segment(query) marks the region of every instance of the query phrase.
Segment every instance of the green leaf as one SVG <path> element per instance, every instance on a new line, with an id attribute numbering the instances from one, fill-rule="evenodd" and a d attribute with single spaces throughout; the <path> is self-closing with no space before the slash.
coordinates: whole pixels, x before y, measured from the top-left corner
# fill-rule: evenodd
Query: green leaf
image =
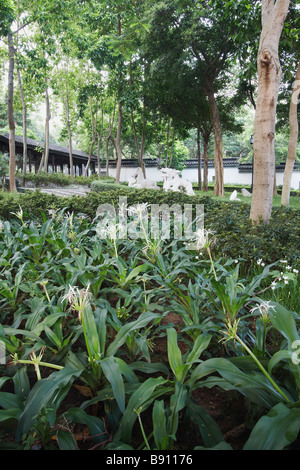
<path id="1" fill-rule="evenodd" d="M 207 412 L 202 406 L 194 404 L 190 399 L 187 406 L 187 413 L 191 420 L 199 426 L 199 430 L 201 434 L 205 447 L 210 448 L 223 442 L 224 442 L 223 434 L 217 424 L 211 416 Z"/>
<path id="2" fill-rule="evenodd" d="M 138 319 L 125 325 L 121 327 L 116 336 L 114 340 L 107 349 L 106 354 L 107 356 L 114 355 L 125 342 L 128 334 L 132 331 L 143 327 L 147 325 L 151 321 L 161 316 L 150 312 L 143 312 Z"/>
<path id="3" fill-rule="evenodd" d="M 177 343 L 177 334 L 175 329 L 173 328 L 168 328 L 167 331 L 167 340 L 168 358 L 170 366 L 176 379 L 176 380 L 180 381 L 182 374 L 182 365 L 183 367 L 181 351 L 180 350 Z"/>
<path id="4" fill-rule="evenodd" d="M 154 404 L 152 413 L 153 429 L 153 434 L 157 450 L 168 450 L 168 443 L 169 437 L 167 434 L 166 422 L 166 418 L 164 404 L 164 400 L 156 400 Z"/>
<path id="5" fill-rule="evenodd" d="M 125 392 L 124 383 L 120 369 L 119 365 L 118 365 L 113 356 L 111 356 L 101 361 L 101 365 L 103 372 L 107 379 L 110 383 L 116 400 L 122 413 L 125 411 Z"/>
<path id="6" fill-rule="evenodd" d="M 88 426 L 91 435 L 94 441 L 98 443 L 102 442 L 107 440 L 108 436 L 105 429 L 105 425 L 102 419 L 98 418 L 98 417 L 87 414 L 84 410 L 80 408 L 75 407 L 71 408 L 64 413 L 64 417 L 69 420 L 75 423 L 79 423 Z"/>
<path id="7" fill-rule="evenodd" d="M 275 405 L 267 415 L 260 418 L 254 427 L 246 444 L 245 445 L 243 450 L 282 450 L 293 442 L 294 442 L 298 435 L 300 428 L 300 409 L 295 407 L 290 408 L 281 403 Z"/>
<path id="8" fill-rule="evenodd" d="M 295 320 L 293 316 L 293 313 L 288 310 L 279 303 L 274 304 L 272 301 L 273 308 L 269 308 L 269 316 L 273 327 L 277 329 L 288 341 L 290 346 L 291 346 L 294 341 L 299 340 L 299 336 Z"/>
<path id="9" fill-rule="evenodd" d="M 27 434 L 43 407 L 51 406 L 51 408 L 57 409 L 57 408 L 67 393 L 73 382 L 73 380 L 81 374 L 81 370 L 77 371 L 64 368 L 57 372 L 52 373 L 48 378 L 42 379 L 35 383 L 26 400 L 24 409 L 19 420 L 16 434 L 18 442 L 24 434 Z"/>
<path id="10" fill-rule="evenodd" d="M 159 396 L 167 392 L 167 388 L 161 388 L 167 381 L 160 377 L 157 378 L 150 378 L 145 381 L 131 396 L 128 402 L 126 409 L 122 418 L 120 422 L 120 426 L 118 431 L 115 437 L 117 441 L 120 440 L 126 444 L 131 442 L 132 430 L 134 423 L 137 418 L 137 414 L 136 411 L 142 408 L 142 411 L 145 411 L 152 402 Z"/>
<path id="11" fill-rule="evenodd" d="M 61 429 L 59 429 L 56 434 L 57 442 L 58 445 L 60 450 L 78 450 L 78 447 L 76 441 L 75 436 L 69 432 Z"/>

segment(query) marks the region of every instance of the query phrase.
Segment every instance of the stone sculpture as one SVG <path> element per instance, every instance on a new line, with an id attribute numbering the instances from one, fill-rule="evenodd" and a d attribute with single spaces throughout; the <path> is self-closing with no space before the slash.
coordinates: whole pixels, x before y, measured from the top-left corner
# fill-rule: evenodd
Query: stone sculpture
<path id="1" fill-rule="evenodd" d="M 137 168 L 134 172 L 130 177 L 128 183 L 129 188 L 130 187 L 139 188 L 156 189 L 160 189 L 159 188 L 154 180 L 147 179 L 144 178 L 143 173 L 141 168 Z"/>
<path id="2" fill-rule="evenodd" d="M 182 192 L 187 194 L 188 195 L 195 195 L 191 182 L 187 180 L 180 177 L 179 175 L 179 171 L 174 169 L 168 168 L 164 168 L 160 170 L 162 172 L 164 181 L 163 188 L 165 191 L 169 191 L 169 190 L 177 192 Z"/>
<path id="3" fill-rule="evenodd" d="M 240 201 L 239 197 L 238 199 L 237 196 L 237 192 L 238 191 L 234 190 L 231 195 L 230 198 L 231 201 L 235 200 Z"/>
<path id="4" fill-rule="evenodd" d="M 251 197 L 252 195 L 247 189 L 243 188 L 241 190 L 241 194 L 245 197 Z"/>

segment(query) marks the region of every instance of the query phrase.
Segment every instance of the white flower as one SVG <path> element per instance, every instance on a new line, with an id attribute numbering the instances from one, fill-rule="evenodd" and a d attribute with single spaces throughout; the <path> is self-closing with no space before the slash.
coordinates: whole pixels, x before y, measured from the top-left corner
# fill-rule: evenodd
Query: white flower
<path id="1" fill-rule="evenodd" d="M 212 241 L 210 237 L 210 236 L 214 233 L 209 230 L 203 229 L 198 229 L 196 232 L 195 240 L 196 242 L 196 249 L 199 250 L 203 249 L 204 248 L 209 248 L 210 244 L 211 246 Z"/>
<path id="2" fill-rule="evenodd" d="M 261 265 L 262 261 L 262 259 L 258 259 L 257 262 L 258 265 Z"/>
<path id="3" fill-rule="evenodd" d="M 69 284 L 69 289 L 67 293 L 63 296 L 62 300 L 68 300 L 68 302 L 73 310 L 75 310 L 79 311 L 79 318 L 80 320 L 80 315 L 84 309 L 88 306 L 90 302 L 90 298 L 91 294 L 89 290 L 89 283 L 86 288 L 87 289 L 79 289 L 78 287 L 74 287 L 70 285 Z"/>
<path id="4" fill-rule="evenodd" d="M 293 272 L 297 274 L 300 272 L 296 269 L 293 269 Z"/>
<path id="5" fill-rule="evenodd" d="M 145 217 L 146 214 L 148 214 L 148 210 L 149 204 L 147 203 L 139 203 L 134 206 L 130 206 L 128 209 L 128 214 L 131 215 L 137 215 L 139 218 L 144 217 Z"/>
<path id="6" fill-rule="evenodd" d="M 249 312 L 254 313 L 257 309 L 262 316 L 264 320 L 265 319 L 268 317 L 269 310 L 275 308 L 274 306 L 270 305 L 270 301 L 261 301 L 261 303 L 256 305 L 256 306 Z"/>

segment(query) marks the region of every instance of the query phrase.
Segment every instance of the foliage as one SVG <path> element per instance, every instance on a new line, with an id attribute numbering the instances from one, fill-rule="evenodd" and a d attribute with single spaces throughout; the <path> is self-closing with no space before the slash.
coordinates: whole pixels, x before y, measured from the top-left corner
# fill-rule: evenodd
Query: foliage
<path id="1" fill-rule="evenodd" d="M 66 208 L 43 214 L 38 218 L 30 217 L 20 208 L 6 220 L 1 215 L 0 232 L 0 341 L 5 347 L 9 368 L 4 367 L 0 382 L 0 420 L 4 427 L 14 423 L 16 448 L 30 448 L 35 440 L 45 448 L 75 449 L 81 447 L 74 430 L 76 425 L 87 426 L 93 445 L 107 450 L 143 448 L 148 449 L 171 450 L 179 445 L 178 434 L 185 424 L 192 421 L 198 429 L 199 448 L 229 447 L 216 423 L 200 405 L 194 403 L 192 395 L 197 388 L 216 386 L 243 394 L 252 408 L 259 412 L 255 422 L 250 425 L 250 436 L 244 449 L 283 449 L 295 441 L 300 424 L 298 418 L 299 371 L 293 355 L 298 337 L 297 324 L 300 312 L 290 311 L 278 302 L 263 301 L 264 292 L 280 289 L 280 282 L 297 283 L 297 268 L 285 266 L 290 276 L 281 276 L 283 264 L 264 266 L 260 259 L 255 273 L 243 272 L 238 260 L 215 256 L 218 242 L 210 231 L 196 232 L 197 250 L 188 248 L 181 240 L 154 240 L 145 230 L 143 213 L 144 203 L 131 212 L 129 222 L 141 228 L 138 238 L 124 237 L 117 219 L 106 226 L 100 216 L 89 219 L 83 214 L 71 212 Z M 61 412 L 68 403 L 68 394 L 74 387 L 82 394 L 80 405 Z M 164 321 L 170 311 L 182 317 L 184 327 L 179 331 L 173 324 Z M 278 332 L 282 337 L 279 347 L 273 350 L 267 340 L 271 332 Z M 167 358 L 163 359 L 155 351 L 155 342 L 165 340 Z M 32 206 L 39 197 L 45 208 L 48 198 L 37 192 L 28 199 Z M 137 429 L 142 431 L 137 443 L 133 437 Z M 288 431 L 283 435 L 281 431 L 284 424 Z M 182 344 L 186 344 L 186 352 L 181 351 Z"/>
<path id="2" fill-rule="evenodd" d="M 100 192 L 91 192 L 88 197 L 75 196 L 67 198 L 44 194 L 38 191 L 28 192 L 14 196 L 5 193 L 0 194 L 0 219 L 11 219 L 21 206 L 24 213 L 24 218 L 40 218 L 43 211 L 48 217 L 48 210 L 54 209 L 59 210 L 64 208 L 71 213 L 78 214 L 84 214 L 92 220 L 96 215 L 99 204 L 110 204 L 117 208 L 121 197 L 126 197 L 128 206 L 140 203 L 167 205 L 179 204 L 184 212 L 184 204 L 192 204 L 195 209 L 197 204 L 204 206 L 205 227 L 215 233 L 218 242 L 213 249 L 214 257 L 223 256 L 234 259 L 242 259 L 242 266 L 247 270 L 256 266 L 256 262 L 261 258 L 267 264 L 283 259 L 299 268 L 299 252 L 300 248 L 299 233 L 299 210 L 292 208 L 275 207 L 269 225 L 261 224 L 253 227 L 249 221 L 249 205 L 237 203 L 233 205 L 232 201 L 224 202 L 207 197 L 196 196 L 192 197 L 178 193 L 167 193 L 161 190 L 131 189 L 124 185 L 119 186 L 109 183 L 99 183 L 95 181 L 92 185 L 101 188 Z"/>

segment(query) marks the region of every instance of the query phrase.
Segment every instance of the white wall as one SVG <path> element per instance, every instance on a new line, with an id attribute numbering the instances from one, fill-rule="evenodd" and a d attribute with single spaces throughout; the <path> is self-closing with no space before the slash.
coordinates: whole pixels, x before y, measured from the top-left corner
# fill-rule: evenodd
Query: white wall
<path id="1" fill-rule="evenodd" d="M 251 185 L 252 176 L 251 172 L 239 172 L 238 167 L 224 167 L 224 184 L 232 184 Z M 197 168 L 191 168 L 187 169 L 184 169 L 182 173 L 182 177 L 192 182 L 198 182 L 198 172 Z M 148 179 L 152 179 L 156 181 L 161 181 L 163 180 L 161 172 L 155 167 L 146 167 L 146 176 Z M 121 172 L 121 181 L 124 182 L 128 181 L 135 169 L 131 167 L 122 167 Z M 292 176 L 291 189 L 300 189 L 300 171 L 294 171 Z M 276 171 L 276 183 L 278 187 L 283 184 L 283 171 Z M 213 182 L 213 178 L 215 174 L 214 168 L 208 168 L 208 179 L 209 183 Z M 109 176 L 115 177 L 116 172 L 116 168 L 109 168 Z"/>

